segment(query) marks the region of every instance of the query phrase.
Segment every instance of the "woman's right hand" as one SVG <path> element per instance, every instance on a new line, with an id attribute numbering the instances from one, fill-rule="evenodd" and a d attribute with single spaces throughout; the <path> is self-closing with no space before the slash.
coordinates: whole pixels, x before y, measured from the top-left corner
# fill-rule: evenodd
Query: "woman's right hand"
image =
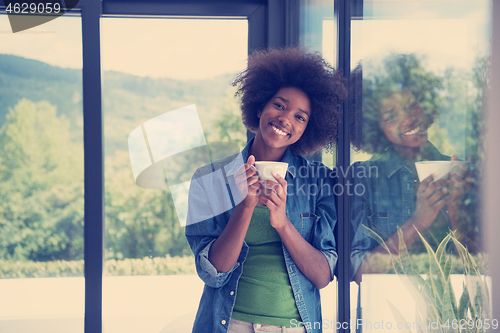
<path id="1" fill-rule="evenodd" d="M 235 178 L 236 185 L 238 189 L 240 197 L 244 197 L 241 203 L 245 206 L 250 208 L 254 208 L 258 203 L 259 199 L 258 195 L 261 187 L 255 166 L 255 157 L 251 154 L 248 158 L 247 163 L 243 164 L 236 172 L 234 176 Z"/>
<path id="2" fill-rule="evenodd" d="M 430 226 L 436 218 L 441 208 L 443 208 L 446 203 L 445 197 L 446 195 L 443 185 L 447 182 L 444 178 L 435 182 L 432 174 L 421 182 L 417 191 L 416 208 L 413 217 L 415 220 L 414 224 L 421 231 Z"/>

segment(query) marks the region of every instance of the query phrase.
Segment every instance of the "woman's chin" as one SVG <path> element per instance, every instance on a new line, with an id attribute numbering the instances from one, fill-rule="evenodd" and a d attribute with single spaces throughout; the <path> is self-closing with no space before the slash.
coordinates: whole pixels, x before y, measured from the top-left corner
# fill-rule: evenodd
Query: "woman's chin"
<path id="1" fill-rule="evenodd" d="M 292 144 L 291 141 L 288 136 L 282 136 L 278 137 L 278 136 L 272 133 L 270 133 L 272 134 L 268 137 L 264 139 L 265 143 L 271 148 L 282 148 L 287 147 Z"/>
<path id="2" fill-rule="evenodd" d="M 401 143 L 399 144 L 401 145 L 410 148 L 417 148 L 421 147 L 427 143 L 427 135 L 414 135 L 403 138 Z"/>

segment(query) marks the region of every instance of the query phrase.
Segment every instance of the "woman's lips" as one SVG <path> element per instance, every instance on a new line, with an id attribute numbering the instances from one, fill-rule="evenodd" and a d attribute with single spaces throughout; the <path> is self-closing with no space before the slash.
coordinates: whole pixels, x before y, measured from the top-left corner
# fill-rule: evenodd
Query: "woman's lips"
<path id="1" fill-rule="evenodd" d="M 288 136 L 291 134 L 279 128 L 273 124 L 271 124 L 271 127 L 275 133 L 281 136 Z"/>

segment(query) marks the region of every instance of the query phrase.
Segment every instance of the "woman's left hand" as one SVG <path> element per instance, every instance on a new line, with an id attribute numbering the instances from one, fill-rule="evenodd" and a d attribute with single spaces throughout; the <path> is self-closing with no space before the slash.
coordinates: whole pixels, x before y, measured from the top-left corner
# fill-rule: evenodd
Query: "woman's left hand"
<path id="1" fill-rule="evenodd" d="M 290 223 L 286 215 L 287 181 L 276 173 L 272 173 L 277 182 L 271 181 L 270 180 L 262 181 L 261 184 L 259 199 L 262 203 L 268 207 L 270 211 L 270 218 L 271 226 L 278 230 Z"/>
<path id="2" fill-rule="evenodd" d="M 457 162 L 450 174 L 449 180 L 446 185 L 447 190 L 449 194 L 446 200 L 448 205 L 453 204 L 457 204 L 457 201 L 471 188 L 472 184 L 472 180 L 468 166 L 468 162 L 459 162 L 457 155 L 453 155 L 451 159 L 452 162 Z"/>

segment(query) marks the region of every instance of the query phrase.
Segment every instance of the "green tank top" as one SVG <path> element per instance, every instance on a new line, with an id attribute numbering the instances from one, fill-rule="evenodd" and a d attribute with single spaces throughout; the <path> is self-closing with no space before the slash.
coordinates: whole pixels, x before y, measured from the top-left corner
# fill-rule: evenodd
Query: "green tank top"
<path id="1" fill-rule="evenodd" d="M 257 206 L 254 211 L 245 239 L 250 250 L 244 263 L 242 275 L 239 281 L 234 308 L 231 318 L 242 321 L 266 325 L 291 326 L 290 320 L 294 319 L 300 322 L 300 316 L 297 309 L 285 263 L 281 240 L 278 233 L 270 224 L 269 209 L 264 206 Z"/>

